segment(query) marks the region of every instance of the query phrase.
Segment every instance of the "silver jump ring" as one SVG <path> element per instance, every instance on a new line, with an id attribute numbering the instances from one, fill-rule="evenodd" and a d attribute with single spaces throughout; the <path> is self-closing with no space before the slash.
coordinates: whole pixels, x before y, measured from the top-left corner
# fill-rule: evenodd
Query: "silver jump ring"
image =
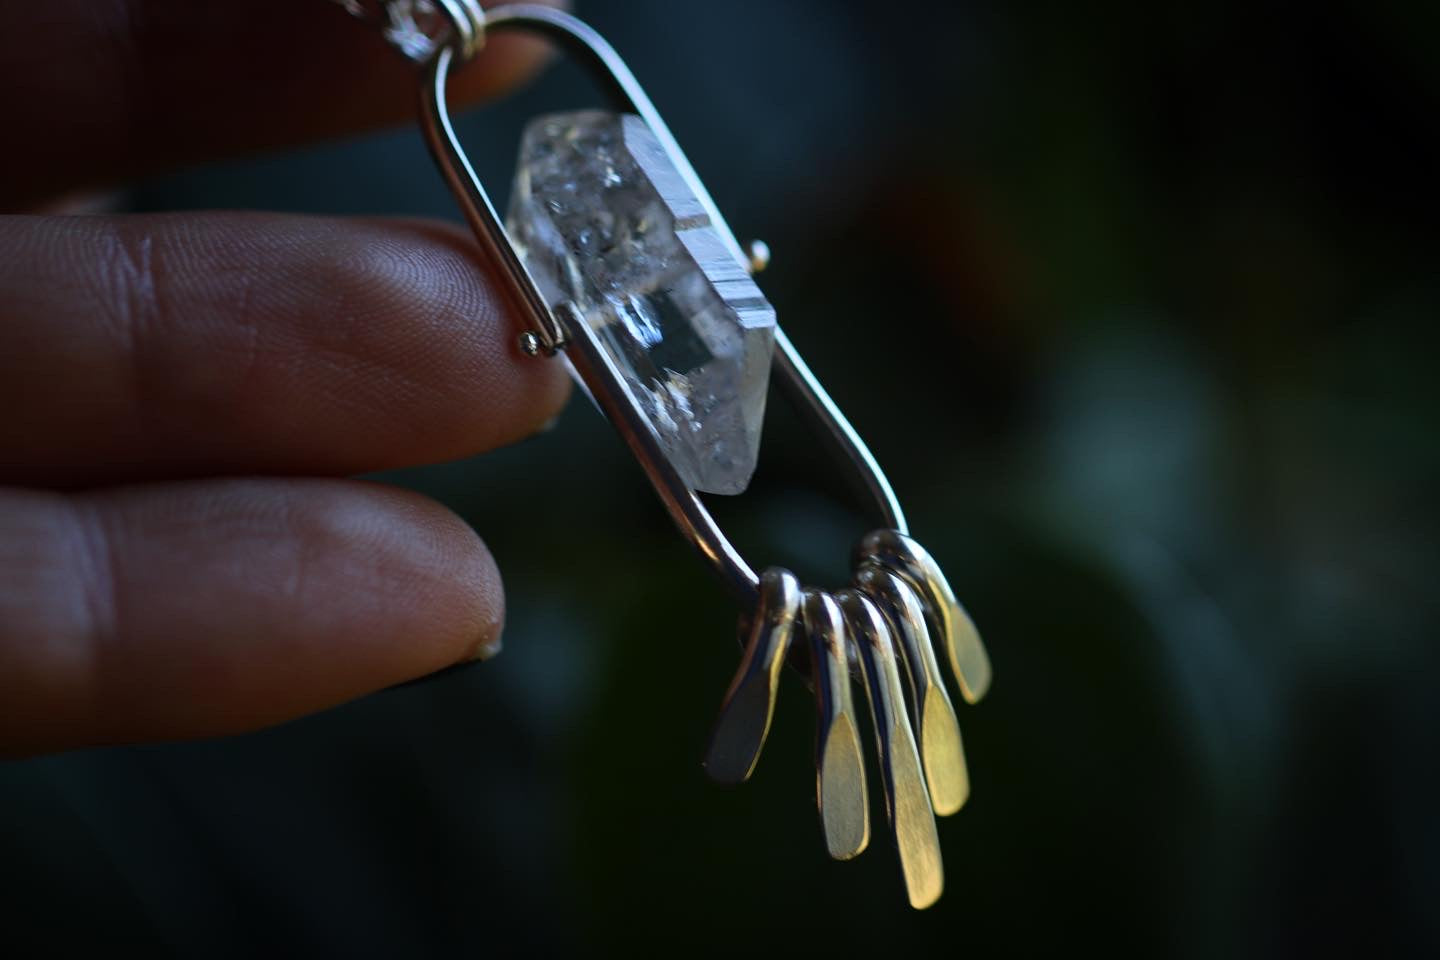
<path id="1" fill-rule="evenodd" d="M 484 45 L 486 21 L 486 13 L 479 0 L 431 0 L 439 5 L 449 21 L 460 53 L 464 60 L 472 59 Z"/>

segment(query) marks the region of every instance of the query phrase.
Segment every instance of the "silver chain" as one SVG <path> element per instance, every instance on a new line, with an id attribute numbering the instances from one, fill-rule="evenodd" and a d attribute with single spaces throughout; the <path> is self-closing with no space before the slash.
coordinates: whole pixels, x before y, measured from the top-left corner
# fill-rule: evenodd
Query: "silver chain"
<path id="1" fill-rule="evenodd" d="M 479 0 L 333 0 L 353 15 L 377 27 L 388 42 L 405 57 L 416 63 L 425 63 L 441 48 L 453 45 L 464 60 L 472 57 L 484 43 L 485 14 Z"/>

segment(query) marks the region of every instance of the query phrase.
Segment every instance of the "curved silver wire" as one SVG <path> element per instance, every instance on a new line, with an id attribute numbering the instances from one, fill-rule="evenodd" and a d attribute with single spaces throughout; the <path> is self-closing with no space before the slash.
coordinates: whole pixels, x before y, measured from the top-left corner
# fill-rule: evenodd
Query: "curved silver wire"
<path id="1" fill-rule="evenodd" d="M 465 51 L 445 46 L 430 59 L 422 89 L 422 124 L 430 150 L 484 250 L 511 277 L 514 302 L 537 341 L 549 351 L 571 345 L 571 360 L 593 396 L 635 454 L 678 528 L 707 559 L 748 609 L 758 601 L 758 577 L 720 529 L 696 493 L 685 485 L 664 455 L 619 374 L 576 310 L 548 303 L 513 247 L 501 220 L 458 139 L 448 111 L 445 88 L 452 69 L 465 61 Z M 584 22 L 560 10 L 536 4 L 506 4 L 485 12 L 484 30 L 529 29 L 541 33 L 588 63 L 617 107 L 638 114 L 649 127 L 714 224 L 727 248 L 748 272 L 752 264 L 647 94 L 612 46 Z M 872 454 L 778 325 L 773 375 L 805 417 L 850 464 L 857 482 L 870 498 L 880 525 L 902 533 L 908 532 L 903 510 Z"/>

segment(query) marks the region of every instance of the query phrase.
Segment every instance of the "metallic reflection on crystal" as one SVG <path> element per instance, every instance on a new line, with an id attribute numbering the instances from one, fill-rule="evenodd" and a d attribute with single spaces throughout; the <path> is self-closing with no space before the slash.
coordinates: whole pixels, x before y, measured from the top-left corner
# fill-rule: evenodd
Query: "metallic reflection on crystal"
<path id="1" fill-rule="evenodd" d="M 775 313 L 745 270 L 731 255 L 703 208 L 645 123 L 635 115 L 587 111 L 539 117 L 525 130 L 506 228 L 534 278 L 552 305 L 568 299 L 578 307 L 624 375 L 677 472 L 693 489 L 717 495 L 743 492 L 756 467 L 774 341 Z"/>

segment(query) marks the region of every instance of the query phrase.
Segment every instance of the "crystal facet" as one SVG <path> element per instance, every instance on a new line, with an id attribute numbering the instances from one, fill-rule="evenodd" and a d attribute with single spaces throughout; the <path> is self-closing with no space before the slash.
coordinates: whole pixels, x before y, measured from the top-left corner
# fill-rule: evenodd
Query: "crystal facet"
<path id="1" fill-rule="evenodd" d="M 587 111 L 538 117 L 524 133 L 506 229 L 549 303 L 573 302 L 625 378 L 677 472 L 694 490 L 735 495 L 746 488 L 756 466 L 774 339 L 775 313 L 746 271 L 730 252 L 703 206 L 646 124 L 635 115 Z"/>

